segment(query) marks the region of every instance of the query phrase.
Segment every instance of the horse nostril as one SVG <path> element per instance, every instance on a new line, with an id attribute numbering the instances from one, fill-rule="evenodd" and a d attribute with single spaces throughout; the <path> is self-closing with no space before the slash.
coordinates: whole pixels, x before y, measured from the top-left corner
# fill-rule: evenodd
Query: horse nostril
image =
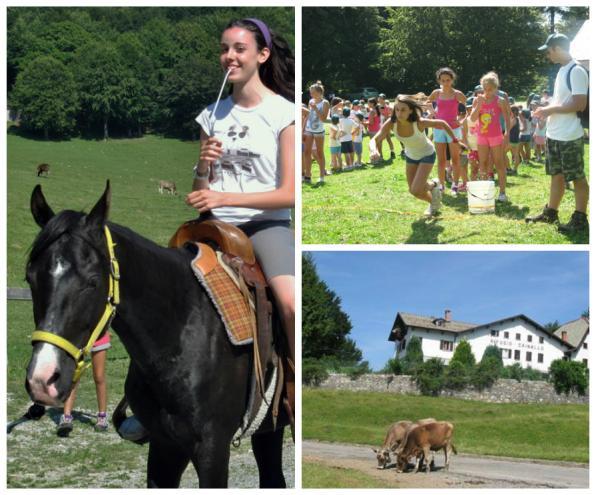
<path id="1" fill-rule="evenodd" d="M 60 373 L 59 371 L 55 371 L 49 379 L 48 378 L 47 385 L 49 386 L 56 382 L 60 377 Z"/>

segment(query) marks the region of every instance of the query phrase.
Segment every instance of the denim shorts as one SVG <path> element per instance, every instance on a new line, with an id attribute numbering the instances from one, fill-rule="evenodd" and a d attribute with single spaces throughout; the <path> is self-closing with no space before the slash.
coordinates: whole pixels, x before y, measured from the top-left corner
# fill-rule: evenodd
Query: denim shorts
<path id="1" fill-rule="evenodd" d="M 362 152 L 362 142 L 353 142 L 354 150 L 356 154 L 361 154 Z"/>
<path id="2" fill-rule="evenodd" d="M 333 154 L 339 154 L 341 151 L 341 146 L 330 146 L 330 153 Z"/>
<path id="3" fill-rule="evenodd" d="M 447 132 L 441 129 L 433 129 L 433 139 L 435 143 L 451 143 L 452 141 L 451 137 L 447 133 Z M 454 134 L 460 141 L 462 138 L 462 127 L 457 128 L 452 130 Z"/>
<path id="4" fill-rule="evenodd" d="M 520 142 L 522 143 L 527 142 L 531 142 L 531 135 L 529 134 L 520 134 Z"/>
<path id="5" fill-rule="evenodd" d="M 418 160 L 411 159 L 407 154 L 405 156 L 406 160 L 406 164 L 411 165 L 418 165 L 421 163 L 430 164 L 434 164 L 434 163 L 436 159 L 436 152 L 433 152 L 433 153 L 422 158 Z"/>

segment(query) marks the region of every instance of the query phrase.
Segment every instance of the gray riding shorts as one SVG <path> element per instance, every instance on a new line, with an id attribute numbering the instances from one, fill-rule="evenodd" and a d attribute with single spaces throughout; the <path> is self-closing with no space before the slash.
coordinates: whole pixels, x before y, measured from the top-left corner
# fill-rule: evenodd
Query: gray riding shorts
<path id="1" fill-rule="evenodd" d="M 295 254 L 294 231 L 290 226 L 290 221 L 268 220 L 261 221 L 252 221 L 237 225 L 251 239 L 256 258 L 260 264 L 266 279 L 269 280 L 274 277 L 282 275 L 295 275 Z"/>

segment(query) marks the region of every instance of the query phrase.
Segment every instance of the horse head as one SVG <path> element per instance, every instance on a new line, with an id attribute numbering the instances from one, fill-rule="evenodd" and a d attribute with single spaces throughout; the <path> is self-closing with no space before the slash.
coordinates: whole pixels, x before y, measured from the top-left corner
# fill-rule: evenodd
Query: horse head
<path id="1" fill-rule="evenodd" d="M 106 296 L 109 292 L 111 280 L 110 261 L 104 230 L 110 203 L 110 187 L 108 181 L 103 195 L 88 214 L 67 210 L 55 214 L 47 203 L 39 185 L 33 191 L 31 198 L 31 213 L 41 230 L 33 244 L 27 264 L 26 277 L 31 289 L 33 304 L 33 312 L 36 331 L 32 335 L 32 356 L 27 368 L 26 389 L 34 402 L 47 405 L 58 405 L 66 400 L 82 368 L 82 362 L 73 351 L 84 349 L 106 309 Z"/>

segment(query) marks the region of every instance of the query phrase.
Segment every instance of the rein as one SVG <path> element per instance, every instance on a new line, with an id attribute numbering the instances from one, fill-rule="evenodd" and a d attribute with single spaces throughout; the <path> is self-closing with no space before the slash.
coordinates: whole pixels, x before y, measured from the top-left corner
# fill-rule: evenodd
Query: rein
<path id="1" fill-rule="evenodd" d="M 36 329 L 33 333 L 31 339 L 32 344 L 36 342 L 47 342 L 63 350 L 75 360 L 76 366 L 73 378 L 73 383 L 78 382 L 81 376 L 86 369 L 90 367 L 91 363 L 85 363 L 85 359 L 90 355 L 92 347 L 102 332 L 110 325 L 112 320 L 115 316 L 117 307 L 120 301 L 119 284 L 120 276 L 119 265 L 115 256 L 113 239 L 107 225 L 104 228 L 110 261 L 109 286 L 106 306 L 102 315 L 99 321 L 92 332 L 86 345 L 82 348 L 78 348 L 68 340 L 54 333 L 41 329 Z"/>

